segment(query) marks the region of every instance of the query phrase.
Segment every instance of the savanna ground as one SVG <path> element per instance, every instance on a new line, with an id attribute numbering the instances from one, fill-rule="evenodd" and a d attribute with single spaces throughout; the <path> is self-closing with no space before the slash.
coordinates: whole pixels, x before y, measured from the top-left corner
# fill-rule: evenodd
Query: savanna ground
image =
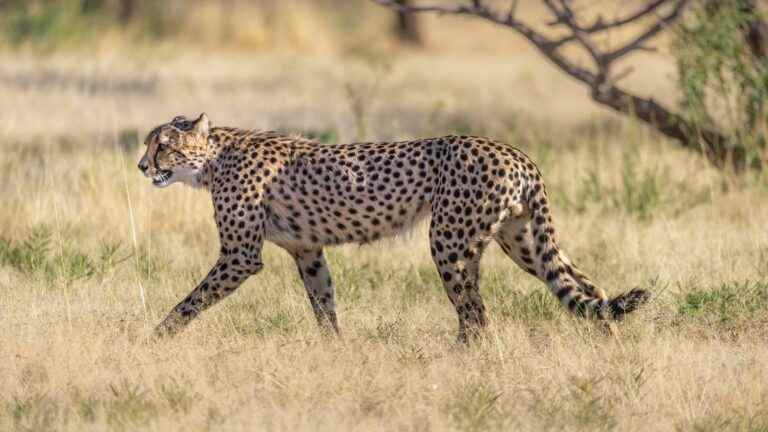
<path id="1" fill-rule="evenodd" d="M 294 9 L 274 30 L 273 48 L 218 49 L 189 37 L 185 43 L 144 44 L 130 49 L 109 37 L 87 51 L 72 49 L 42 55 L 34 50 L 5 50 L 0 63 L 0 330 L 0 430 L 767 430 L 768 421 L 768 178 L 724 174 L 642 127 L 593 107 L 581 88 L 561 76 L 510 34 L 478 24 L 446 19 L 427 22 L 434 44 L 426 51 L 396 51 L 385 44 L 366 46 L 374 30 L 356 26 L 344 46 L 305 9 Z M 142 149 L 137 142 L 153 126 L 181 113 L 192 115 L 205 110 L 216 124 L 300 132 L 328 142 L 416 137 L 460 132 L 493 136 L 522 148 L 539 163 L 552 196 L 563 249 L 611 295 L 638 285 L 653 292 L 652 302 L 608 333 L 598 324 L 570 317 L 540 282 L 521 271 L 493 245 L 484 259 L 482 287 L 492 323 L 484 339 L 468 348 L 455 345 L 456 320 L 429 255 L 424 225 L 402 237 L 365 246 L 342 246 L 327 253 L 336 283 L 343 339 L 321 338 L 292 260 L 273 245 L 265 248 L 265 270 L 171 341 L 150 338 L 153 325 L 202 278 L 215 258 L 217 238 L 207 194 L 178 185 L 158 191 L 134 168 Z M 673 102 L 673 68 L 665 56 L 642 58 L 632 80 L 637 91 L 652 91 Z M 372 29 L 385 29 L 387 16 L 370 7 L 362 12 L 378 17 Z"/>

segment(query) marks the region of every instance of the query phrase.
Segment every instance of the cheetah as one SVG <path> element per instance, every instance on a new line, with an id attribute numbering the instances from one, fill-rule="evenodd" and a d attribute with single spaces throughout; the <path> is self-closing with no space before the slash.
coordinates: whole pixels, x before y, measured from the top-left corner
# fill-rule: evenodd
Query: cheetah
<path id="1" fill-rule="evenodd" d="M 574 265 L 557 244 L 551 209 L 540 171 L 527 155 L 514 147 L 486 138 L 456 135 L 407 141 L 329 145 L 278 133 L 213 126 L 204 113 L 195 119 L 180 116 L 153 129 L 145 140 L 146 150 L 137 167 L 159 189 L 179 182 L 210 191 L 220 243 L 219 257 L 203 281 L 178 304 L 156 328 L 157 335 L 174 335 L 205 310 L 236 290 L 249 277 L 263 270 L 261 252 L 266 240 L 286 250 L 294 259 L 320 328 L 329 333 L 339 333 L 334 296 L 334 287 L 323 248 L 344 243 L 366 243 L 397 234 L 429 216 L 430 251 L 448 297 L 458 316 L 458 339 L 465 342 L 487 325 L 486 311 L 479 289 L 479 264 L 485 248 L 493 239 L 520 268 L 543 281 L 564 306 L 578 315 L 603 319 L 619 319 L 646 301 L 650 295 L 642 289 L 634 289 L 611 299 Z"/>

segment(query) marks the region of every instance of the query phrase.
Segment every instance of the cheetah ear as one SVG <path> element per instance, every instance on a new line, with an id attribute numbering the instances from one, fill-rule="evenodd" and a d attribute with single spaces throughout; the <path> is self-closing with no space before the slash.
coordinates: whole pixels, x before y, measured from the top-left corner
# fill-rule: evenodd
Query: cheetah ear
<path id="1" fill-rule="evenodd" d="M 209 134 L 210 128 L 210 121 L 208 117 L 205 113 L 201 113 L 199 117 L 195 121 L 194 130 L 199 134 L 205 136 Z"/>

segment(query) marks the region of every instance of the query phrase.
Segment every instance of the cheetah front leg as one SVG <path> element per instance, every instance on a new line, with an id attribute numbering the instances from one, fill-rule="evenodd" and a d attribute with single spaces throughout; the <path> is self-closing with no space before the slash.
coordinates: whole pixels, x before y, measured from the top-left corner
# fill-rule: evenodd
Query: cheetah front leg
<path id="1" fill-rule="evenodd" d="M 323 332 L 328 332 L 331 330 L 339 335 L 339 331 L 335 309 L 334 292 L 334 288 L 329 269 L 322 250 L 312 250 L 290 251 L 294 258 L 319 326 Z"/>
<path id="2" fill-rule="evenodd" d="M 163 321 L 156 328 L 154 333 L 158 336 L 169 336 L 177 333 L 202 312 L 233 292 L 250 276 L 259 272 L 264 267 L 259 258 L 248 260 L 247 265 L 245 257 L 225 255 L 220 257 L 204 279 L 185 299 L 175 306 Z"/>
<path id="3" fill-rule="evenodd" d="M 263 212 L 259 207 L 249 212 L 244 212 L 239 216 L 240 220 L 231 217 L 232 223 L 222 230 L 222 224 L 217 218 L 220 234 L 220 256 L 203 281 L 182 301 L 174 307 L 168 315 L 155 329 L 155 334 L 159 336 L 173 335 L 177 333 L 202 312 L 233 292 L 249 277 L 261 271 L 263 267 L 261 256 L 264 236 L 263 225 Z"/>

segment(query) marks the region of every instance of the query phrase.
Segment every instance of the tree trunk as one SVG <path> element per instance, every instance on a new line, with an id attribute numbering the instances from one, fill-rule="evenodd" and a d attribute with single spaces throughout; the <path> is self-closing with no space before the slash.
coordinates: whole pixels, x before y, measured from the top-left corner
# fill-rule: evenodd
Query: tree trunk
<path id="1" fill-rule="evenodd" d="M 133 18 L 135 14 L 136 10 L 136 0 L 120 0 L 119 2 L 118 19 L 121 24 L 124 25 L 128 24 Z"/>
<path id="2" fill-rule="evenodd" d="M 423 40 L 419 16 L 403 11 L 396 11 L 396 20 L 395 33 L 400 40 L 409 44 L 416 45 L 423 45 Z M 396 0 L 399 5 L 406 6 L 410 6 L 411 0 Z"/>

